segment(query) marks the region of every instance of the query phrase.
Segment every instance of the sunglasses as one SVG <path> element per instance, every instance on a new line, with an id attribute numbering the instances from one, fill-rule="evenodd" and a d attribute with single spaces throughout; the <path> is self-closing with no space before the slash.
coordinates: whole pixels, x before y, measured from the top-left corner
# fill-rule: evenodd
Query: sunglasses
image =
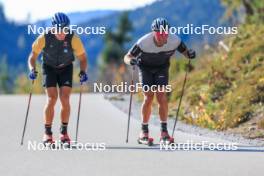
<path id="1" fill-rule="evenodd" d="M 168 37 L 168 33 L 166 32 L 155 31 L 154 34 L 157 38 L 167 38 Z"/>

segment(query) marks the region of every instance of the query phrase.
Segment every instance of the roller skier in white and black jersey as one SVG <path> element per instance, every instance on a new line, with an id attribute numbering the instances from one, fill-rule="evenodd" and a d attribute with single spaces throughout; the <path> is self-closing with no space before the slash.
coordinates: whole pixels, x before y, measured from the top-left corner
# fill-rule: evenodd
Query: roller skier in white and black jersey
<path id="1" fill-rule="evenodd" d="M 139 79 L 143 86 L 144 87 L 158 86 L 163 87 L 168 85 L 169 75 L 168 73 L 170 64 L 170 59 L 175 52 L 177 51 L 184 55 L 187 59 L 194 59 L 196 55 L 195 51 L 187 48 L 183 41 L 176 35 L 170 34 L 168 29 L 170 28 L 169 24 L 166 19 L 162 18 L 156 18 L 152 23 L 151 28 L 152 32 L 149 33 L 140 38 L 128 52 L 124 57 L 124 61 L 126 64 L 135 66 L 136 64 L 139 68 Z M 164 142 L 168 144 L 173 143 L 174 139 L 168 134 L 167 126 L 168 112 L 168 105 L 166 93 L 165 89 L 158 89 L 158 91 L 151 91 L 147 90 L 143 90 L 144 100 L 141 109 L 142 126 L 141 128 L 142 130 L 139 137 L 138 141 L 139 143 L 148 144 L 154 140 L 149 135 L 148 123 L 150 119 L 152 102 L 153 102 L 154 96 L 156 96 L 159 107 L 159 113 L 161 129 L 160 142 Z"/>

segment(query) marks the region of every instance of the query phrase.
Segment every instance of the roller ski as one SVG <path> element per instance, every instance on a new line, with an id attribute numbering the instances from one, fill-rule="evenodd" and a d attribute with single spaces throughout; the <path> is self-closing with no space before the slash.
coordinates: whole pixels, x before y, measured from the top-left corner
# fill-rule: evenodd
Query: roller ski
<path id="1" fill-rule="evenodd" d="M 141 134 L 137 141 L 138 141 L 138 144 L 142 144 L 150 146 L 154 145 L 153 144 L 154 139 L 148 136 L 150 135 L 147 133 L 141 133 Z"/>
<path id="2" fill-rule="evenodd" d="M 60 144 L 68 147 L 71 145 L 71 141 L 67 133 L 65 134 L 61 134 L 60 139 Z"/>
<path id="3" fill-rule="evenodd" d="M 160 144 L 169 145 L 174 143 L 174 138 L 169 135 L 168 132 L 161 132 L 160 143 Z"/>
<path id="4" fill-rule="evenodd" d="M 68 134 L 67 133 L 65 134 L 61 134 L 60 139 L 60 144 L 67 147 L 70 147 L 71 143 L 71 140 Z"/>
<path id="5" fill-rule="evenodd" d="M 46 147 L 55 148 L 56 146 L 55 147 L 55 142 L 53 138 L 52 133 L 51 135 L 45 134 L 44 133 L 43 139 L 43 143 L 45 146 Z"/>

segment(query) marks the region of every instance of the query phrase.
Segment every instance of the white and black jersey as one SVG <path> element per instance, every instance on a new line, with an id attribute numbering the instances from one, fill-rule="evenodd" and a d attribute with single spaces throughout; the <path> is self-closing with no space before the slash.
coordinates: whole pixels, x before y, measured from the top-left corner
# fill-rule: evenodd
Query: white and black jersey
<path id="1" fill-rule="evenodd" d="M 138 40 L 135 45 L 131 48 L 129 52 L 132 56 L 137 58 L 141 60 L 140 63 L 139 67 L 142 68 L 151 68 L 155 69 L 160 68 L 164 68 L 169 67 L 170 57 L 174 54 L 176 50 L 183 52 L 185 51 L 186 47 L 183 42 L 182 43 L 180 39 L 177 35 L 169 34 L 167 41 L 167 43 L 160 47 L 156 46 L 154 42 L 154 35 L 152 32 L 145 35 Z"/>

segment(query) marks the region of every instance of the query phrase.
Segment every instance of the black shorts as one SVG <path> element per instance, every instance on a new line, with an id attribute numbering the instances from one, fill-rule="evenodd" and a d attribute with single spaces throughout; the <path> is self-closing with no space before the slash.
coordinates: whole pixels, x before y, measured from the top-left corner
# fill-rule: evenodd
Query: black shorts
<path id="1" fill-rule="evenodd" d="M 139 80 L 142 84 L 143 86 L 145 85 L 150 86 L 155 85 L 160 86 L 164 86 L 168 85 L 169 69 L 167 68 L 157 70 L 153 71 L 146 69 L 141 69 L 143 68 L 139 69 Z"/>
<path id="2" fill-rule="evenodd" d="M 47 87 L 45 88 L 52 87 L 57 87 L 57 83 L 59 87 L 67 86 L 68 87 L 72 87 L 73 71 L 73 64 L 71 64 L 62 68 L 54 68 L 45 64 L 42 65 L 43 83 L 43 87 Z"/>

